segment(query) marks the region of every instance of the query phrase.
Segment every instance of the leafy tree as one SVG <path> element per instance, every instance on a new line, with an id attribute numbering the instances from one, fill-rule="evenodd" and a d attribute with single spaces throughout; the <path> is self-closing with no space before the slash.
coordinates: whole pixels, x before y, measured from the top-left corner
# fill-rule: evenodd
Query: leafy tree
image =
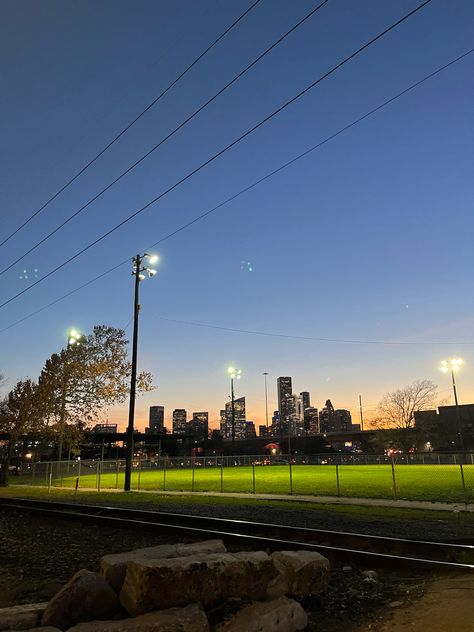
<path id="1" fill-rule="evenodd" d="M 0 486 L 7 486 L 9 470 L 14 448 L 21 436 L 29 432 L 40 432 L 43 425 L 43 415 L 44 409 L 38 389 L 37 384 L 29 379 L 18 382 L 0 404 L 0 432 L 4 433 L 9 436 L 5 441 L 3 456 L 0 465 Z"/>
<path id="2" fill-rule="evenodd" d="M 39 379 L 39 388 L 47 405 L 47 424 L 58 440 L 58 459 L 62 458 L 63 447 L 65 440 L 71 439 L 71 445 L 77 444 L 78 438 L 85 426 L 95 420 L 103 408 L 124 402 L 129 394 L 131 367 L 127 353 L 127 341 L 124 330 L 103 325 L 94 327 L 92 334 L 82 337 L 79 343 L 52 355 L 46 362 Z M 137 377 L 137 393 L 152 390 L 152 377 L 150 373 L 142 372 Z"/>
<path id="3" fill-rule="evenodd" d="M 435 407 L 438 397 L 438 392 L 437 387 L 431 380 L 417 380 L 411 384 L 395 391 L 386 394 L 378 404 L 377 415 L 369 422 L 371 427 L 377 428 L 410 429 L 414 427 L 414 416 L 415 412 L 429 409 Z"/>

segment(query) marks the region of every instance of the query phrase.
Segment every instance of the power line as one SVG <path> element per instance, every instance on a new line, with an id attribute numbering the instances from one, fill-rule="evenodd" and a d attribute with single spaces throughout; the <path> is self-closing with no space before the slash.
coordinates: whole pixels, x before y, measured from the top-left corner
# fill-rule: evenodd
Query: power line
<path id="1" fill-rule="evenodd" d="M 407 346 L 422 345 L 426 346 L 431 345 L 474 345 L 474 341 L 463 342 L 433 341 L 390 341 L 351 339 L 331 338 L 307 336 L 296 335 L 271 332 L 227 327 L 213 324 L 175 319 L 154 315 L 155 318 L 168 322 L 229 332 L 243 334 L 297 340 L 324 343 L 334 343 L 364 345 L 403 346 Z"/>
<path id="2" fill-rule="evenodd" d="M 169 91 L 173 87 L 213 48 L 262 0 L 257 0 L 245 11 L 215 40 L 170 84 L 127 125 L 104 147 L 85 165 L 72 177 L 38 209 L 0 243 L 0 247 L 6 243 L 15 235 L 20 231 L 34 218 L 39 214 L 93 164 L 129 130 L 138 120 L 164 97 Z"/>
<path id="3" fill-rule="evenodd" d="M 2 308 L 51 276 L 117 230 L 136 217 L 204 168 L 266 123 L 304 95 L 321 82 L 370 46 L 402 23 L 433 0 L 425 0 L 424 2 L 380 33 L 336 65 L 282 105 L 222 149 L 188 173 L 175 183 L 153 199 L 73 255 L 26 288 L 19 292 L 0 304 L 0 308 Z"/>
<path id="4" fill-rule="evenodd" d="M 168 134 L 111 182 L 91 198 L 83 205 L 20 256 L 0 271 L 0 277 L 29 254 L 35 250 L 80 214 L 146 159 L 154 152 L 186 125 L 236 82 L 263 58 L 326 4 L 330 0 L 324 0 L 314 8 L 304 17 L 297 23 L 287 31 L 262 53 L 259 55 L 223 87 L 190 115 Z"/>
<path id="5" fill-rule="evenodd" d="M 422 84 L 474 52 L 474 48 L 466 52 L 419 80 L 397 94 L 337 131 L 259 179 L 210 209 L 204 212 L 147 247 L 143 250 L 150 250 L 213 213 L 283 170 L 332 140 L 395 101 Z M 0 330 L 3 333 L 63 300 L 113 272 L 129 262 L 132 256 L 132 255 L 104 272 L 42 307 L 21 318 Z"/>

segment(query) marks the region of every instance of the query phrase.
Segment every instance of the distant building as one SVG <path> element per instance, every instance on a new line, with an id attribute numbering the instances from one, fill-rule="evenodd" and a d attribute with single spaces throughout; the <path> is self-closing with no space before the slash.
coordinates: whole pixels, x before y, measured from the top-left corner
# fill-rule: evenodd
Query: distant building
<path id="1" fill-rule="evenodd" d="M 186 429 L 187 413 L 185 409 L 174 409 L 172 417 L 172 430 L 173 434 L 178 435 L 182 435 L 186 434 Z"/>
<path id="2" fill-rule="evenodd" d="M 351 430 L 352 420 L 350 411 L 343 409 L 339 409 L 335 410 L 330 400 L 327 400 L 325 406 L 321 411 L 319 415 L 319 429 L 321 433 L 340 432 L 346 432 Z"/>
<path id="3" fill-rule="evenodd" d="M 259 425 L 259 436 L 263 437 L 265 436 L 269 436 L 270 432 L 270 427 L 266 428 L 268 427 L 265 425 Z"/>
<path id="4" fill-rule="evenodd" d="M 319 425 L 319 418 L 318 409 L 313 407 L 307 407 L 304 412 L 304 422 L 305 434 L 310 435 L 314 435 L 319 434 L 320 430 Z"/>
<path id="5" fill-rule="evenodd" d="M 151 406 L 149 409 L 149 433 L 164 433 L 164 406 Z"/>
<path id="6" fill-rule="evenodd" d="M 253 421 L 246 421 L 244 427 L 245 438 L 254 438 L 256 437 L 256 433 L 255 424 Z"/>
<path id="7" fill-rule="evenodd" d="M 202 438 L 207 438 L 209 434 L 208 419 L 208 412 L 194 412 L 192 420 L 187 424 L 188 433 Z"/>
<path id="8" fill-rule="evenodd" d="M 245 397 L 234 399 L 234 417 L 235 439 L 241 439 L 246 438 L 245 421 L 246 423 L 246 410 Z M 232 402 L 230 401 L 225 404 L 226 428 L 226 432 L 225 439 L 232 439 Z"/>
<path id="9" fill-rule="evenodd" d="M 302 402 L 303 411 L 311 407 L 310 398 L 310 393 L 306 391 L 300 393 L 300 397 Z"/>
<path id="10" fill-rule="evenodd" d="M 220 433 L 223 438 L 227 438 L 228 432 L 227 421 L 226 410 L 220 410 Z"/>
<path id="11" fill-rule="evenodd" d="M 471 450 L 474 449 L 474 404 L 460 404 L 457 408 L 455 405 L 445 406 L 439 406 L 437 410 L 416 411 L 414 414 L 415 428 L 422 430 L 432 444 L 434 449 L 439 450 L 446 450 L 459 449 L 461 442 L 460 443 L 459 431 L 461 431 L 463 449 Z"/>
<path id="12" fill-rule="evenodd" d="M 279 418 L 282 422 L 286 422 L 288 424 L 290 417 L 293 411 L 294 405 L 292 394 L 292 377 L 279 377 L 277 380 L 277 390 L 278 406 Z"/>

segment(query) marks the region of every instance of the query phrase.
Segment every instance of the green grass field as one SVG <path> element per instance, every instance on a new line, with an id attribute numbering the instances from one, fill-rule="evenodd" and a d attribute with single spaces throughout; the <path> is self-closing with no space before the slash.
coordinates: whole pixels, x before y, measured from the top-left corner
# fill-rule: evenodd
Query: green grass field
<path id="1" fill-rule="evenodd" d="M 340 496 L 368 498 L 394 498 L 391 465 L 342 465 L 338 467 L 339 491 L 336 475 L 336 467 L 329 465 L 296 465 L 292 467 L 292 482 L 290 486 L 290 469 L 288 465 L 255 466 L 255 486 L 252 467 L 243 466 L 223 468 L 221 481 L 221 469 L 211 467 L 191 469 L 143 470 L 139 473 L 135 468 L 132 477 L 132 489 L 165 491 L 234 492 L 276 494 L 298 494 L 324 496 Z M 401 499 L 454 502 L 464 502 L 466 498 L 463 488 L 460 467 L 452 465 L 397 465 L 395 470 L 397 497 Z M 104 471 L 100 477 L 101 490 L 123 488 L 123 470 L 118 473 Z M 82 467 L 79 488 L 97 488 L 98 478 L 94 468 Z M 464 476 L 468 502 L 474 502 L 474 465 L 464 465 Z M 73 487 L 77 476 L 75 465 L 74 471 L 60 477 L 55 474 L 52 482 L 53 486 Z M 17 482 L 46 484 L 44 479 L 32 481 L 30 477 L 22 477 Z"/>

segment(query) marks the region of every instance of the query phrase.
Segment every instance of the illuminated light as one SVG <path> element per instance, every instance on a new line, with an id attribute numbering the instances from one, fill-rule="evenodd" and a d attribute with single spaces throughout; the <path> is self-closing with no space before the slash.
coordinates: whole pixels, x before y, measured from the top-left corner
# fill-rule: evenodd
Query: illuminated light
<path id="1" fill-rule="evenodd" d="M 159 258 L 157 255 L 147 255 L 148 257 L 149 263 L 154 264 L 158 262 Z"/>
<path id="2" fill-rule="evenodd" d="M 75 338 L 79 336 L 78 332 L 74 329 L 70 331 L 70 336 L 73 338 Z"/>
<path id="3" fill-rule="evenodd" d="M 235 370 L 233 367 L 229 367 L 228 369 L 228 373 L 231 374 L 233 374 Z"/>
<path id="4" fill-rule="evenodd" d="M 464 360 L 461 358 L 451 358 L 453 359 L 445 360 L 441 361 L 440 366 L 441 371 L 445 373 L 449 371 L 457 372 L 462 366 L 464 364 Z"/>
<path id="5" fill-rule="evenodd" d="M 31 454 L 33 453 L 28 453 L 24 456 L 28 459 L 31 459 L 33 455 Z"/>
<path id="6" fill-rule="evenodd" d="M 156 275 L 157 274 L 157 270 L 153 269 L 149 269 L 148 272 L 148 274 L 150 278 Z"/>
<path id="7" fill-rule="evenodd" d="M 146 278 L 144 274 L 140 273 L 139 276 L 139 280 L 142 281 Z"/>

